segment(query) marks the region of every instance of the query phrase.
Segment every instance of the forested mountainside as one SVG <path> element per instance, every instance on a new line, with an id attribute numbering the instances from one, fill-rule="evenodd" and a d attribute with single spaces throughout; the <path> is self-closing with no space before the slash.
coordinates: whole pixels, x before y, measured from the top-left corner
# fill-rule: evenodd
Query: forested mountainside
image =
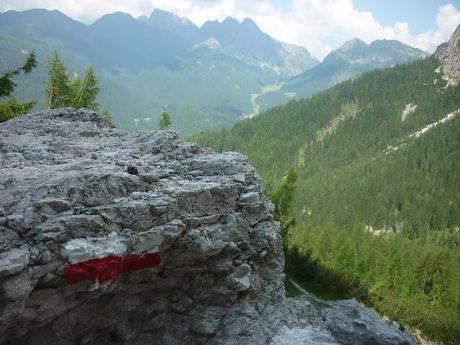
<path id="1" fill-rule="evenodd" d="M 296 191 L 292 212 L 297 222 L 289 230 L 288 274 L 320 294 L 357 296 L 384 314 L 422 332 L 427 337 L 448 344 L 457 344 L 460 337 L 460 145 L 460 86 L 450 77 L 445 76 L 438 60 L 431 57 L 421 61 L 367 73 L 355 80 L 349 80 L 308 99 L 291 101 L 287 105 L 270 109 L 258 116 L 240 121 L 230 130 L 223 130 L 195 135 L 192 139 L 221 151 L 239 151 L 247 155 L 258 170 L 268 193 L 276 189 L 291 166 L 297 174 Z"/>
<path id="2" fill-rule="evenodd" d="M 229 127 L 244 114 L 254 111 L 249 94 L 259 92 L 262 87 L 296 75 L 319 63 L 306 49 L 277 41 L 261 31 L 252 20 L 246 19 L 242 22 L 229 18 L 221 22 L 207 22 L 200 28 L 186 19 L 165 11 L 155 10 L 150 17 L 134 18 L 128 14 L 119 12 L 103 16 L 91 25 L 85 25 L 70 18 L 58 11 L 36 10 L 19 12 L 11 11 L 0 14 L 0 70 L 12 69 L 28 52 L 35 50 L 39 64 L 38 68 L 25 79 L 18 78 L 19 86 L 15 95 L 21 100 L 37 99 L 37 109 L 43 109 L 44 101 L 42 85 L 46 77 L 46 61 L 54 48 L 61 54 L 70 71 L 81 74 L 88 65 L 92 65 L 96 70 L 101 82 L 101 107 L 112 112 L 115 121 L 120 127 L 154 129 L 158 115 L 165 105 L 174 116 L 173 127 L 183 133 L 212 128 Z"/>
<path id="3" fill-rule="evenodd" d="M 416 233 L 424 230 L 460 226 L 460 195 L 458 190 L 460 153 L 458 140 L 460 99 L 460 87 L 451 85 L 444 79 L 436 59 L 430 58 L 425 60 L 369 73 L 357 79 L 344 82 L 309 99 L 293 101 L 282 107 L 276 107 L 256 117 L 238 122 L 232 129 L 199 134 L 193 138 L 220 151 L 234 150 L 247 154 L 258 169 L 266 186 L 276 185 L 290 166 L 296 167 L 299 175 L 299 187 L 295 212 L 316 226 L 332 222 L 343 228 L 351 228 L 360 224 L 369 225 L 376 229 L 396 226 L 405 232 Z"/>
<path id="4" fill-rule="evenodd" d="M 290 99 L 311 96 L 317 93 L 333 86 L 345 80 L 357 77 L 363 73 L 371 70 L 393 66 L 398 64 L 410 62 L 419 59 L 427 57 L 427 53 L 394 40 L 377 40 L 368 45 L 359 39 L 355 39 L 345 42 L 342 46 L 328 54 L 323 62 L 302 73 L 287 80 L 279 89 L 265 94 L 258 99 L 262 109 L 267 109 L 273 106 L 285 103 Z"/>

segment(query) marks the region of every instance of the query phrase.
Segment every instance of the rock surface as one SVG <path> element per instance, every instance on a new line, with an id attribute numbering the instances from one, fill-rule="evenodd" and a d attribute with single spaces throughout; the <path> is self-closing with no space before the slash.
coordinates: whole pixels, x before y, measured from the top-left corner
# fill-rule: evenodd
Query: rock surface
<path id="1" fill-rule="evenodd" d="M 286 299 L 284 288 L 284 261 L 278 224 L 273 219 L 273 206 L 262 193 L 258 175 L 242 155 L 234 153 L 219 154 L 180 139 L 175 132 L 126 132 L 112 128 L 107 120 L 93 112 L 84 110 L 58 109 L 53 111 L 26 115 L 0 124 L 0 344 L 240 344 L 348 344 L 413 344 L 411 338 L 353 301 L 326 303 L 312 298 Z M 124 261 L 120 275 L 105 281 L 70 282 L 65 278 L 69 267 L 101 258 L 130 258 L 158 252 L 162 260 L 159 266 L 139 267 L 135 270 Z"/>
<path id="2" fill-rule="evenodd" d="M 456 29 L 449 41 L 439 46 L 434 55 L 441 61 L 443 68 L 443 72 L 448 76 L 456 78 L 460 78 L 460 23 Z"/>

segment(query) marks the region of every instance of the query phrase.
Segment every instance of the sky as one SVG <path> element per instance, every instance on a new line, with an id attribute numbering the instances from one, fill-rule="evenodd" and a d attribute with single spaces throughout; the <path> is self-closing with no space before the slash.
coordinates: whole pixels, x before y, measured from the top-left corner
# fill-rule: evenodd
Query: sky
<path id="1" fill-rule="evenodd" d="M 208 20 L 222 20 L 229 16 L 241 20 L 247 17 L 252 18 L 262 30 L 280 41 L 299 45 L 305 47 L 315 56 L 321 59 L 332 50 L 337 48 L 347 40 L 357 37 L 369 43 L 377 39 L 395 39 L 432 53 L 440 43 L 447 41 L 460 21 L 460 0 L 0 0 L 0 12 L 38 8 L 56 9 L 77 20 L 90 24 L 104 14 L 120 11 L 129 13 L 135 17 L 142 15 L 148 15 L 156 8 L 167 10 L 189 19 L 199 26 Z"/>

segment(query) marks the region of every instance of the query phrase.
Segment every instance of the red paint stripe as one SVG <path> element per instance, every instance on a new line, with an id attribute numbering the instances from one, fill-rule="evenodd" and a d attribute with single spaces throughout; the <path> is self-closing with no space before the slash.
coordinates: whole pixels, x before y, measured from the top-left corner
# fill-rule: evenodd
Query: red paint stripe
<path id="1" fill-rule="evenodd" d="M 65 279 L 68 284 L 75 284 L 82 281 L 93 281 L 106 282 L 112 280 L 116 277 L 121 274 L 139 270 L 144 268 L 155 267 L 161 263 L 160 253 L 147 253 L 142 255 L 130 254 L 122 256 L 116 256 L 112 255 L 103 258 L 93 259 L 66 266 L 64 270 Z"/>

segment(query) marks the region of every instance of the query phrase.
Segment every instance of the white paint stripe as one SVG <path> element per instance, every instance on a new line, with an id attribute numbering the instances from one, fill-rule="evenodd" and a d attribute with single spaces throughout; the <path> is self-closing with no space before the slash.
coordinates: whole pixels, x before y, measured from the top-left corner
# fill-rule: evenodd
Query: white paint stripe
<path id="1" fill-rule="evenodd" d="M 104 238 L 80 238 L 72 240 L 63 245 L 63 249 L 61 251 L 61 255 L 65 257 L 73 264 L 87 260 L 100 258 L 112 255 L 120 256 L 126 253 L 128 246 L 128 238 L 124 236 L 121 236 L 114 232 L 113 232 Z"/>

